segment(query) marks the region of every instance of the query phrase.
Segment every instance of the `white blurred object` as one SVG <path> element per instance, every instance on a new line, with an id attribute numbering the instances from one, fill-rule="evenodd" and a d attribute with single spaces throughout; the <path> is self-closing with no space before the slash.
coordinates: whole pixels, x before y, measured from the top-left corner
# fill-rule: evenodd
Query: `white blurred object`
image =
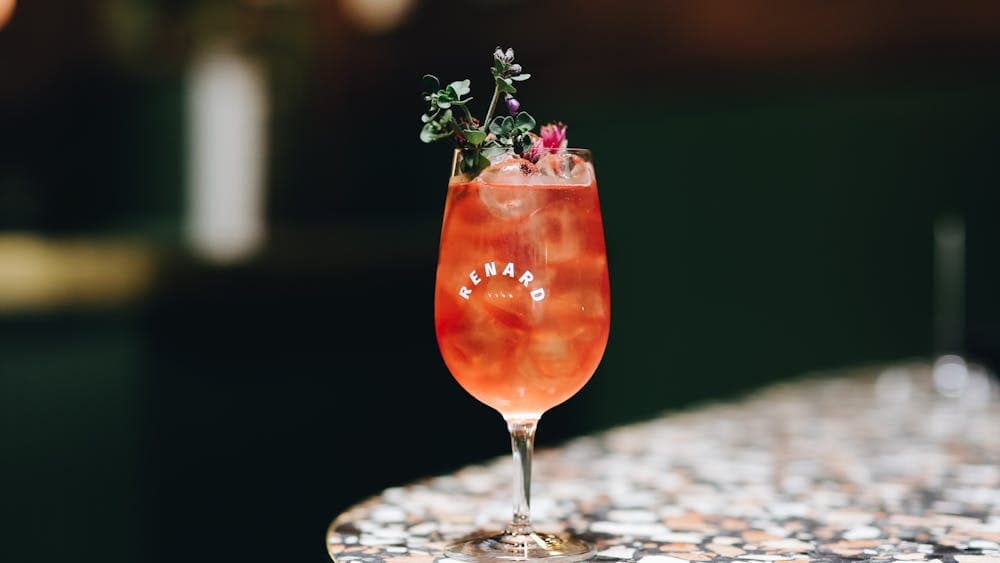
<path id="1" fill-rule="evenodd" d="M 536 164 L 540 174 L 546 183 L 556 181 L 561 184 L 568 185 L 577 185 L 588 186 L 593 182 L 593 172 L 590 164 L 573 155 L 565 154 L 549 154 L 541 157 Z"/>
<path id="2" fill-rule="evenodd" d="M 414 0 L 341 0 L 342 7 L 349 18 L 361 27 L 371 32 L 384 32 L 396 27 L 405 19 L 414 4 Z"/>
<path id="3" fill-rule="evenodd" d="M 893 367 L 885 370 L 878 375 L 875 384 L 875 390 L 877 401 L 882 405 L 905 405 L 910 398 L 912 390 L 912 377 L 910 372 L 907 368 L 901 367 Z"/>
<path id="4" fill-rule="evenodd" d="M 998 389 L 993 375 L 985 367 L 975 364 L 969 364 L 967 367 L 967 377 L 963 395 L 961 401 L 965 407 L 972 408 L 980 408 L 988 406 L 991 402 L 997 400 Z"/>
<path id="5" fill-rule="evenodd" d="M 964 348 L 965 230 L 964 220 L 958 214 L 948 213 L 938 217 L 934 224 L 934 339 L 935 351 L 939 355 L 933 366 L 933 380 L 935 389 L 940 395 L 950 398 L 960 398 L 968 406 L 975 406 L 982 401 L 989 402 L 991 393 L 989 377 L 979 368 L 972 369 L 960 355 Z"/>
<path id="6" fill-rule="evenodd" d="M 950 355 L 946 355 L 938 358 L 935 362 L 933 370 L 933 378 L 935 389 L 942 395 L 952 398 L 960 397 L 964 393 L 969 374 L 966 362 L 960 356 Z"/>
<path id="7" fill-rule="evenodd" d="M 202 52 L 191 68 L 188 86 L 188 167 L 187 232 L 188 242 L 199 255 L 217 262 L 234 262 L 250 256 L 259 248 L 265 237 L 265 199 L 266 125 L 269 106 L 264 71 L 252 59 L 225 45 L 215 45 Z"/>

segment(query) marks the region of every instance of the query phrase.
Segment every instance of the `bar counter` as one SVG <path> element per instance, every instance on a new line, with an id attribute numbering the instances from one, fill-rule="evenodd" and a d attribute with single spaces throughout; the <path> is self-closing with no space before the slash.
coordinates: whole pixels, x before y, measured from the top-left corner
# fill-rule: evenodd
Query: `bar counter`
<path id="1" fill-rule="evenodd" d="M 679 563 L 690 561 L 938 561 L 942 563 L 1000 563 L 1000 403 L 996 381 L 982 370 L 913 363 L 814 374 L 768 388 L 734 402 L 705 404 L 643 422 L 572 440 L 560 447 L 535 452 L 531 515 L 539 531 L 579 534 L 597 547 L 596 561 Z M 511 514 L 511 459 L 502 458 L 402 487 L 391 488 L 343 513 L 330 525 L 326 539 L 329 553 L 336 562 L 452 562 L 442 554 L 443 545 L 483 530 L 501 529 Z M 423 438 L 415 428 L 412 440 Z"/>

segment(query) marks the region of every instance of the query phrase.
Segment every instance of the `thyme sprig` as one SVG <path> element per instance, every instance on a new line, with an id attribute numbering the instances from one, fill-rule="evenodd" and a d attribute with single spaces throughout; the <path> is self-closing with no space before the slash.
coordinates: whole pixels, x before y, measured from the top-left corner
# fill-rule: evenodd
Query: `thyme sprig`
<path id="1" fill-rule="evenodd" d="M 469 80 L 454 81 L 442 88 L 439 78 L 429 74 L 423 77 L 424 98 L 428 103 L 428 108 L 421 118 L 424 124 L 420 132 L 421 141 L 428 143 L 451 136 L 462 155 L 460 167 L 462 172 L 473 173 L 490 165 L 492 159 L 504 153 L 520 154 L 529 150 L 535 138 L 531 133 L 537 123 L 528 112 L 520 111 L 521 103 L 512 96 L 518 92 L 514 83 L 528 80 L 531 75 L 523 72 L 521 65 L 514 62 L 514 51 L 510 48 L 504 50 L 497 46 L 493 54 L 491 73 L 494 84 L 494 90 L 485 118 L 481 121 L 473 117 L 468 107 L 471 97 L 466 97 L 471 91 Z M 502 93 L 509 116 L 494 115 Z"/>

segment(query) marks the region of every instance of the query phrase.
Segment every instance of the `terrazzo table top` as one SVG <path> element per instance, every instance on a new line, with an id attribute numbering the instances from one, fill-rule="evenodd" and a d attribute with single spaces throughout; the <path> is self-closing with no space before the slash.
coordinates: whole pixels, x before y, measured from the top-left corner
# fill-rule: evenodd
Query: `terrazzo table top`
<path id="1" fill-rule="evenodd" d="M 572 441 L 559 448 L 536 451 L 531 509 L 536 529 L 549 532 L 574 532 L 597 546 L 596 561 L 658 563 L 697 561 L 935 561 L 942 563 L 1000 563 L 1000 402 L 995 381 L 978 371 L 933 374 L 931 366 L 918 364 L 834 373 L 770 387 L 740 401 L 707 405 Z M 454 563 L 442 554 L 443 546 L 477 530 L 500 530 L 511 515 L 511 459 L 503 458 L 400 488 L 391 488 L 342 514 L 329 526 L 328 551 L 337 562 Z"/>

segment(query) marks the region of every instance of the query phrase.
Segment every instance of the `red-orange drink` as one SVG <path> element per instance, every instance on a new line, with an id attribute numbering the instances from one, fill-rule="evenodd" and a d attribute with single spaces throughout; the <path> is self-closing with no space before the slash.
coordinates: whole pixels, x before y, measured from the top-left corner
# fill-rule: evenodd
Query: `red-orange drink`
<path id="1" fill-rule="evenodd" d="M 535 419 L 548 409 L 568 399 L 589 380 L 603 355 L 609 332 L 610 302 L 604 237 L 595 178 L 591 164 L 574 155 L 550 155 L 536 165 L 517 159 L 492 167 L 473 179 L 455 177 L 449 186 L 442 231 L 436 283 L 435 316 L 437 337 L 442 356 L 455 379 L 472 395 L 510 419 Z"/>

